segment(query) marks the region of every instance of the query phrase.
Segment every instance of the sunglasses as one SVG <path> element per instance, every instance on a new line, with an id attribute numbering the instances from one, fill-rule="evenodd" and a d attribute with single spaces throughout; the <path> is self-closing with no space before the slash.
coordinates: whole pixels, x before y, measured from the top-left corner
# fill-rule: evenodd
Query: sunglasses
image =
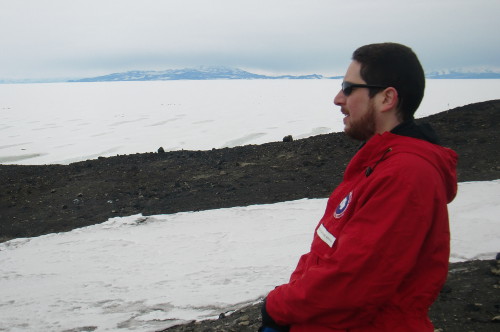
<path id="1" fill-rule="evenodd" d="M 386 86 L 375 85 L 361 84 L 357 84 L 344 81 L 341 86 L 342 91 L 345 96 L 349 96 L 352 92 L 354 88 L 369 88 L 369 89 L 373 88 L 380 89 L 384 89 L 388 87 Z"/>

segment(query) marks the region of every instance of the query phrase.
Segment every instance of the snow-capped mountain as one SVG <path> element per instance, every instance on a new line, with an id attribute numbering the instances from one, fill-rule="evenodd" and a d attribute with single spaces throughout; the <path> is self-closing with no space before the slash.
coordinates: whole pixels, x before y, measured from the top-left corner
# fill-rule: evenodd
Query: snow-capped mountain
<path id="1" fill-rule="evenodd" d="M 131 71 L 120 73 L 115 73 L 103 76 L 73 80 L 70 82 L 89 82 L 112 81 L 142 81 L 165 80 L 204 80 L 227 79 L 321 79 L 326 78 L 321 75 L 314 74 L 298 76 L 289 75 L 275 76 L 256 74 L 236 68 L 222 67 L 213 67 L 204 66 L 195 68 L 172 69 L 161 71 Z"/>
<path id="2" fill-rule="evenodd" d="M 223 80 L 242 79 L 246 80 L 259 79 L 340 79 L 344 76 L 324 76 L 319 74 L 301 75 L 284 75 L 274 76 L 254 73 L 237 68 L 218 66 L 200 66 L 200 67 L 177 69 L 171 69 L 160 71 L 142 71 L 138 70 L 108 74 L 103 76 L 70 79 L 66 78 L 56 79 L 26 79 L 4 80 L 0 79 L 0 84 L 31 83 L 77 82 L 101 82 L 124 81 L 155 81 L 178 80 Z M 500 79 L 500 68 L 479 68 L 465 68 L 443 69 L 426 72 L 426 78 L 431 79 Z"/>
<path id="3" fill-rule="evenodd" d="M 286 75 L 272 76 L 252 73 L 238 68 L 211 66 L 202 66 L 193 68 L 172 69 L 161 71 L 131 71 L 111 74 L 102 76 L 72 80 L 69 82 L 93 82 L 116 81 L 153 81 L 176 80 L 212 80 L 251 79 L 339 79 L 343 76 L 327 77 L 319 74 L 301 75 L 297 76 L 293 75 Z M 457 69 L 445 69 L 426 73 L 427 79 L 500 79 L 500 70 L 496 70 L 489 68 L 461 68 Z"/>
<path id="4" fill-rule="evenodd" d="M 500 79 L 500 68 L 482 68 L 460 68 L 446 69 L 434 71 L 426 73 L 426 77 L 430 79 Z"/>

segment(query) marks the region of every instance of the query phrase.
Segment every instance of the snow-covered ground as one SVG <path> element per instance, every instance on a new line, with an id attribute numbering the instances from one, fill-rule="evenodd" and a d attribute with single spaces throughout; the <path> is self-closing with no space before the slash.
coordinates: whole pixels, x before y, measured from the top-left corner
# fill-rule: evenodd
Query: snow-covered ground
<path id="1" fill-rule="evenodd" d="M 0 245 L 0 331 L 90 331 L 89 326 L 94 326 L 96 331 L 153 331 L 173 325 L 179 321 L 211 317 L 262 297 L 275 286 L 286 282 L 300 255 L 308 250 L 314 229 L 326 205 L 326 199 L 303 199 L 283 203 L 145 217 L 139 215 L 111 219 L 104 223 L 64 233 L 46 235 L 34 238 L 13 240 Z M 493 259 L 499 249 L 500 230 L 498 225 L 500 185 L 498 181 L 460 183 L 458 197 L 450 205 L 452 240 L 451 262 L 475 259 Z"/>
<path id="2" fill-rule="evenodd" d="M 139 215 L 112 219 L 102 224 L 62 233 L 9 241 L 0 245 L 0 331 L 153 331 L 187 320 L 207 318 L 259 299 L 275 286 L 286 281 L 301 254 L 308 250 L 314 228 L 327 204 L 325 199 L 302 200 L 283 203 L 145 217 Z M 340 81 L 251 81 L 141 82 L 28 85 L 0 85 L 0 162 L 29 164 L 70 162 L 105 155 L 153 151 L 162 146 L 166 149 L 202 149 L 279 140 L 288 133 L 297 138 L 321 133 L 341 130 L 341 116 L 332 102 Z M 452 261 L 493 258 L 499 248 L 500 180 L 495 181 L 460 183 L 458 197 L 449 205 L 452 235 Z M 419 116 L 424 116 L 469 103 L 498 98 L 499 80 L 471 81 L 428 81 L 427 96 Z"/>
<path id="3" fill-rule="evenodd" d="M 295 138 L 302 138 L 318 134 L 343 131 L 342 114 L 332 101 L 340 88 L 341 80 L 220 80 L 213 81 L 108 82 L 96 83 L 14 84 L 0 84 L 0 163 L 34 164 L 65 163 L 112 155 L 156 151 L 161 146 L 166 150 L 201 150 L 282 140 L 284 136 L 291 135 Z M 500 98 L 500 80 L 427 80 L 426 95 L 416 116 L 421 117 L 471 103 Z"/>

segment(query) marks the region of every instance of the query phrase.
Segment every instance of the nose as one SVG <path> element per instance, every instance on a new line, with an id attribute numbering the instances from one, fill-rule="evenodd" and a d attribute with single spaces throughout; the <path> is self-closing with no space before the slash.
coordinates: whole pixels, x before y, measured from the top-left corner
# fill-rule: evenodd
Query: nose
<path id="1" fill-rule="evenodd" d="M 344 104 L 345 104 L 346 97 L 345 96 L 341 89 L 333 100 L 335 105 L 340 106 Z"/>

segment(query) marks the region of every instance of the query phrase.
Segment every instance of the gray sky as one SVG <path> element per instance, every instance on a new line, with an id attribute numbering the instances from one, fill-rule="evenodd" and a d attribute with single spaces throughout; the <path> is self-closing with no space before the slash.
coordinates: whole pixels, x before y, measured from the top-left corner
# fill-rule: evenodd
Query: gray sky
<path id="1" fill-rule="evenodd" d="M 221 65 L 237 67 L 261 73 L 277 74 L 281 73 L 300 74 L 316 73 L 326 75 L 343 74 L 354 49 L 368 43 L 390 41 L 403 43 L 413 48 L 421 60 L 426 71 L 460 67 L 486 67 L 500 68 L 500 1 L 496 0 L 223 0 L 0 0 L 0 79 L 86 77 L 131 70 L 160 70 L 207 65 Z"/>

